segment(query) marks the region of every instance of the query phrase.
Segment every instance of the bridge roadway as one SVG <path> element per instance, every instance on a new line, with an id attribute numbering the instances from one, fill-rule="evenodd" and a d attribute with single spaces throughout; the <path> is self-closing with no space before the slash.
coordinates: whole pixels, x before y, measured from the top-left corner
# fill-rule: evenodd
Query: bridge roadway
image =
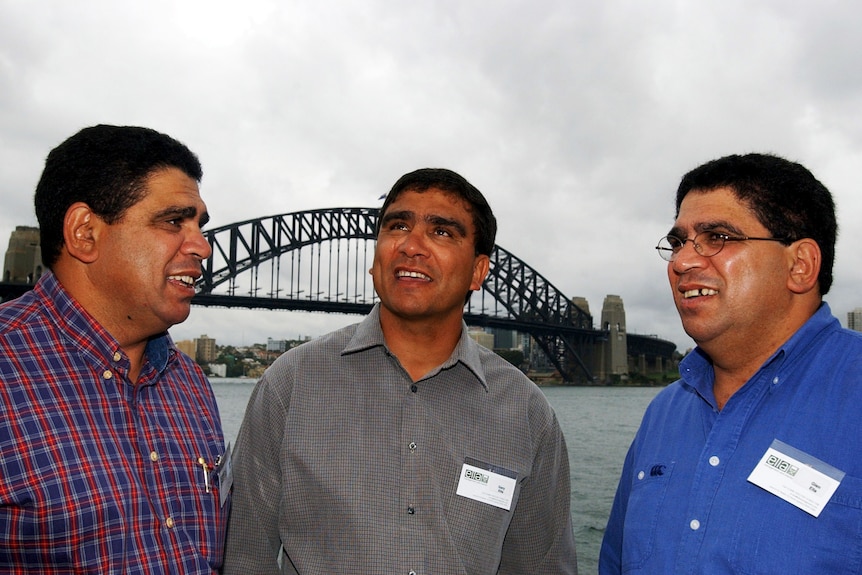
<path id="1" fill-rule="evenodd" d="M 277 309 L 365 315 L 377 299 L 368 271 L 373 256 L 378 208 L 326 208 L 262 217 L 234 223 L 204 232 L 214 251 L 206 262 L 193 305 L 255 309 Z M 481 290 L 473 294 L 466 307 L 465 320 L 470 325 L 507 329 L 529 334 L 566 382 L 593 383 L 594 355 L 608 340 L 608 331 L 593 329 L 593 319 L 539 273 L 506 249 L 496 245 L 491 256 L 491 270 Z M 627 351 L 630 357 L 641 358 L 648 366 L 671 361 L 675 348 L 674 343 L 654 337 L 627 334 Z M 22 294 L 32 286 L 0 282 L 0 301 Z"/>
<path id="2" fill-rule="evenodd" d="M 193 304 L 205 307 L 213 307 L 301 311 L 364 315 L 369 312 L 373 304 L 330 301 L 317 301 L 298 299 L 222 295 L 200 293 L 193 299 Z M 513 330 L 523 333 L 543 333 L 553 337 L 562 334 L 586 336 L 600 345 L 607 340 L 608 331 L 586 330 L 582 328 L 545 324 L 486 315 L 468 311 L 464 313 L 465 322 L 471 326 Z M 651 335 L 627 334 L 627 354 L 633 362 L 641 358 L 652 366 L 660 359 L 666 365 L 673 363 L 676 344 Z M 587 383 L 586 377 L 575 374 L 575 380 L 568 382 Z"/>

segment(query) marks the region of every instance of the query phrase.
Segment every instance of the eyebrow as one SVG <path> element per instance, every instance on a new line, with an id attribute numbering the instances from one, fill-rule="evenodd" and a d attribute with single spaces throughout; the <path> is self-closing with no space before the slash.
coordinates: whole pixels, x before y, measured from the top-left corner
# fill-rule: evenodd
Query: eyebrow
<path id="1" fill-rule="evenodd" d="M 467 235 L 467 230 L 465 225 L 461 221 L 448 218 L 442 216 L 430 215 L 425 219 L 430 223 L 439 226 L 454 228 L 461 236 L 466 237 Z"/>
<path id="2" fill-rule="evenodd" d="M 731 223 L 724 220 L 717 221 L 701 222 L 694 225 L 695 234 L 700 232 L 721 229 L 725 230 L 731 234 L 738 235 L 745 235 L 741 230 Z M 678 226 L 673 226 L 667 235 L 682 238 L 685 230 Z"/>
<path id="3" fill-rule="evenodd" d="M 207 224 L 210 219 L 209 213 L 205 211 L 198 214 L 197 208 L 190 206 L 185 207 L 175 206 L 171 206 L 158 212 L 154 215 L 154 219 L 158 220 L 163 219 L 169 219 L 178 218 L 186 220 L 194 219 L 197 215 L 200 228 Z"/>
<path id="4" fill-rule="evenodd" d="M 405 210 L 401 210 L 403 211 L 388 212 L 384 215 L 382 220 L 382 224 L 387 224 L 395 220 L 412 220 L 415 218 L 415 214 L 411 211 Z"/>
<path id="5" fill-rule="evenodd" d="M 434 214 L 425 217 L 425 221 L 431 224 L 438 226 L 449 227 L 457 231 L 461 236 L 466 237 L 467 233 L 466 227 L 461 221 Z M 389 212 L 383 217 L 382 226 L 394 221 L 398 220 L 409 221 L 413 221 L 416 217 L 415 212 L 408 210 L 400 210 L 402 211 Z"/>

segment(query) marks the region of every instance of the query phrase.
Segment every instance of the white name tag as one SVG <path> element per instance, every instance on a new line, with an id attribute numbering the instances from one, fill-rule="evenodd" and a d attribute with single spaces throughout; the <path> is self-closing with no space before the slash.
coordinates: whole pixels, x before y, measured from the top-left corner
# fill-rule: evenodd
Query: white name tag
<path id="1" fill-rule="evenodd" d="M 768 449 L 747 480 L 817 518 L 844 478 L 845 473 L 799 450 L 776 439 Z"/>
<path id="2" fill-rule="evenodd" d="M 231 490 L 233 478 L 232 473 L 231 450 L 231 446 L 229 442 L 224 455 L 221 459 L 218 466 L 219 487 L 220 507 L 223 507 Z"/>
<path id="3" fill-rule="evenodd" d="M 510 470 L 478 461 L 467 457 L 462 467 L 456 494 L 465 497 L 504 509 L 510 510 L 517 482 L 517 473 Z"/>

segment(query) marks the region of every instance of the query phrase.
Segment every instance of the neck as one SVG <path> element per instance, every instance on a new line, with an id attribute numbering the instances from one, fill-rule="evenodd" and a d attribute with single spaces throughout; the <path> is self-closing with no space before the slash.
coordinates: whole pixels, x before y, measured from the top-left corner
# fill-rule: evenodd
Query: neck
<path id="1" fill-rule="evenodd" d="M 708 342 L 697 342 L 701 348 L 711 359 L 714 372 L 713 392 L 719 409 L 723 408 L 732 395 L 748 382 L 768 359 L 810 319 L 817 307 L 807 309 L 804 313 L 790 314 L 782 325 L 767 326 L 759 333 L 754 334 L 750 333 L 743 337 L 724 338 Z"/>
<path id="2" fill-rule="evenodd" d="M 148 339 L 130 328 L 135 324 L 115 320 L 110 298 L 106 300 L 100 297 L 100 291 L 87 280 L 87 275 L 66 273 L 62 269 L 53 271 L 57 280 L 71 297 L 98 323 L 117 341 L 120 348 L 128 357 L 130 361 L 129 377 L 132 382 L 137 382 L 143 363 L 143 359 Z"/>
<path id="3" fill-rule="evenodd" d="M 446 361 L 451 355 L 460 340 L 462 329 L 462 321 L 461 316 L 441 322 L 438 318 L 426 320 L 406 319 L 390 314 L 381 307 L 380 322 L 386 343 L 391 352 L 396 356 L 413 381 L 416 381 Z"/>

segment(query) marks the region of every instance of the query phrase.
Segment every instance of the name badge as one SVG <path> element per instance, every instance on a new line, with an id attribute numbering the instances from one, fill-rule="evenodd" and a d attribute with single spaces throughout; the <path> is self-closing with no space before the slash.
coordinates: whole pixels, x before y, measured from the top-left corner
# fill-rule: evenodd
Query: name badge
<path id="1" fill-rule="evenodd" d="M 489 464 L 467 457 L 462 467 L 456 494 L 465 497 L 506 510 L 510 510 L 515 491 L 517 480 L 517 473 L 507 469 Z"/>
<path id="2" fill-rule="evenodd" d="M 223 507 L 231 490 L 233 478 L 232 476 L 231 453 L 231 445 L 228 444 L 224 455 L 219 463 L 218 477 L 219 479 L 219 488 L 220 506 Z"/>
<path id="3" fill-rule="evenodd" d="M 771 444 L 747 480 L 799 508 L 815 517 L 819 515 L 844 478 L 845 473 L 812 456 L 776 439 Z"/>

